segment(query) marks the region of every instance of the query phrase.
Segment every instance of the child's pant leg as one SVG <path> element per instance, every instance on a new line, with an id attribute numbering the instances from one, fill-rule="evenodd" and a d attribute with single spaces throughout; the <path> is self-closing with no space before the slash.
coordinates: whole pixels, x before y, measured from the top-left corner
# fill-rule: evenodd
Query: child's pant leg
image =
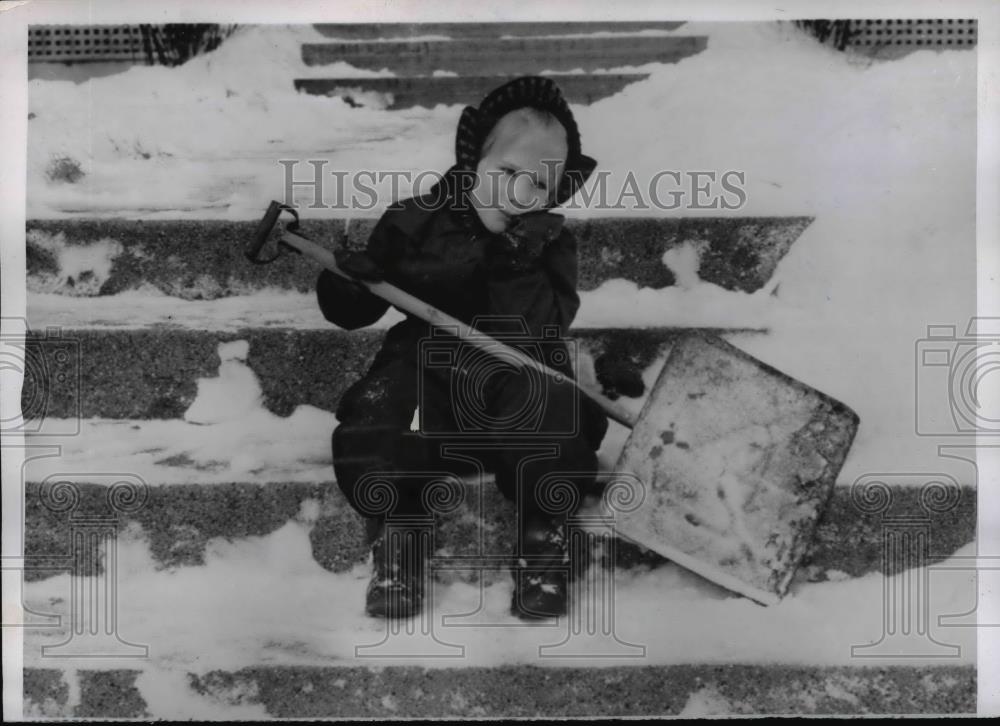
<path id="1" fill-rule="evenodd" d="M 393 359 L 387 355 L 385 360 L 377 359 L 368 373 L 344 394 L 336 412 L 339 424 L 333 435 L 334 467 L 338 485 L 353 508 L 364 516 L 370 516 L 365 505 L 365 475 L 375 472 L 389 472 L 396 485 L 397 505 L 392 511 L 396 515 L 411 516 L 428 514 L 421 498 L 427 477 L 406 477 L 406 471 L 452 471 L 459 476 L 467 473 L 457 461 L 440 457 L 440 448 L 447 443 L 441 436 L 425 437 L 410 430 L 415 410 L 419 404 L 422 423 L 435 432 L 460 432 L 452 408 L 450 370 L 423 366 L 409 357 Z M 378 532 L 382 518 L 376 517 L 368 521 L 370 536 Z"/>
<path id="2" fill-rule="evenodd" d="M 353 508 L 369 519 L 369 537 L 377 532 L 385 514 L 414 515 L 423 513 L 419 484 L 407 479 L 404 472 L 413 463 L 410 448 L 403 439 L 409 432 L 418 397 L 416 369 L 406 361 L 393 361 L 367 373 L 345 393 L 338 407 L 337 416 L 339 423 L 332 436 L 333 458 L 337 484 Z M 396 506 L 389 512 L 374 516 L 371 501 L 375 496 L 373 490 L 363 491 L 372 482 L 365 477 L 372 472 L 386 472 L 395 489 Z"/>
<path id="3" fill-rule="evenodd" d="M 565 478 L 576 490 L 578 502 L 586 494 L 596 492 L 597 452 L 608 425 L 607 418 L 598 407 L 569 382 L 557 383 L 548 380 L 533 393 L 526 385 L 523 376 L 511 374 L 500 379 L 490 399 L 494 416 L 501 420 L 515 418 L 518 412 L 539 406 L 542 413 L 530 432 L 498 431 L 497 440 L 510 444 L 496 454 L 495 465 L 498 486 L 505 497 L 519 502 L 521 522 L 553 516 L 545 509 L 538 487 L 549 475 L 560 473 L 573 474 Z M 531 459 L 530 447 L 537 444 L 554 447 L 554 457 Z M 576 510 L 572 507 L 561 513 L 567 515 Z M 529 449 L 516 445 L 525 444 Z"/>

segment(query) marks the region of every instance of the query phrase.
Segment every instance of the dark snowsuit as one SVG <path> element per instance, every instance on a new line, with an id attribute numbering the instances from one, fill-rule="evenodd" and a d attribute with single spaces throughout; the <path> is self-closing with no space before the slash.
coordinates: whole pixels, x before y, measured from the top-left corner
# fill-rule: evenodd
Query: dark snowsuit
<path id="1" fill-rule="evenodd" d="M 333 435 L 333 458 L 338 485 L 354 508 L 370 516 L 370 505 L 358 484 L 371 472 L 397 472 L 394 483 L 398 499 L 392 514 L 412 515 L 425 513 L 420 490 L 423 480 L 404 476 L 407 470 L 455 470 L 438 453 L 447 442 L 484 444 L 476 457 L 495 473 L 498 486 L 505 496 L 519 503 L 521 521 L 547 515 L 536 497 L 535 485 L 553 472 L 573 472 L 568 480 L 584 493 L 594 487 L 596 452 L 608 426 L 604 413 L 570 383 L 546 378 L 544 384 L 533 389 L 525 384 L 527 374 L 508 371 L 485 373 L 483 354 L 472 354 L 472 364 L 449 365 L 433 350 L 462 346 L 453 336 L 432 336 L 432 326 L 411 315 L 391 328 L 367 373 L 344 393 L 336 413 L 339 424 Z M 365 251 L 384 271 L 386 280 L 447 313 L 521 349 L 550 366 L 572 376 L 572 364 L 562 339 L 578 310 L 576 241 L 557 215 L 545 214 L 559 231 L 527 244 L 540 253 L 529 257 L 512 250 L 509 237 L 488 232 L 472 209 L 454 202 L 462 197 L 453 193 L 443 205 L 439 201 L 440 186 L 420 200 L 408 199 L 385 212 L 372 232 Z M 372 324 L 386 312 L 388 303 L 324 270 L 317 283 L 318 302 L 326 319 L 348 330 Z M 419 404 L 425 435 L 410 433 L 410 423 Z M 482 427 L 483 420 L 499 422 L 494 428 Z"/>

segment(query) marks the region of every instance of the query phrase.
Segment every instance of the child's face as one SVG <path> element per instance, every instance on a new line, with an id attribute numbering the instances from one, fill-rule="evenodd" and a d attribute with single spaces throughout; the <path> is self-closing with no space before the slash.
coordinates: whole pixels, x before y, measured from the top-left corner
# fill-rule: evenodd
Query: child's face
<path id="1" fill-rule="evenodd" d="M 476 185 L 471 193 L 472 203 L 485 228 L 495 233 L 504 231 L 514 216 L 546 207 L 555 196 L 557 184 L 562 175 L 568 150 L 565 129 L 557 122 L 547 124 L 514 111 L 501 118 L 494 130 L 477 167 Z"/>

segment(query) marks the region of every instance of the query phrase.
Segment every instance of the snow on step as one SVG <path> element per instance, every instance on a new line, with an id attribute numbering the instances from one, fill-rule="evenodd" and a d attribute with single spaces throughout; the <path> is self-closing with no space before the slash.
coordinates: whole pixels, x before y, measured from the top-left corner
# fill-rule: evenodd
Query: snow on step
<path id="1" fill-rule="evenodd" d="M 386 639 L 386 622 L 365 617 L 362 607 L 369 571 L 363 564 L 348 572 L 330 573 L 313 560 L 307 522 L 298 519 L 263 537 L 211 541 L 203 566 L 160 570 L 143 543 L 125 533 L 117 542 L 117 624 L 120 637 L 130 643 L 150 646 L 150 657 L 163 664 L 198 672 L 236 668 L 258 662 L 303 665 L 351 665 L 490 666 L 510 663 L 544 665 L 658 665 L 686 663 L 859 664 L 852 647 L 876 643 L 884 636 L 885 588 L 898 589 L 908 572 L 887 578 L 877 571 L 855 579 L 797 584 L 781 603 L 766 608 L 727 592 L 675 566 L 616 571 L 612 601 L 604 602 L 599 594 L 610 585 L 605 570 L 592 568 L 588 573 L 599 599 L 578 598 L 578 613 L 613 612 L 614 638 L 589 638 L 574 632 L 571 618 L 545 627 L 525 626 L 508 614 L 512 582 L 502 577 L 486 587 L 459 581 L 434 584 L 432 613 L 419 623 L 437 638 L 401 636 L 384 649 L 364 649 Z M 35 615 L 62 615 L 61 625 L 27 632 L 24 665 L 32 667 L 56 666 L 57 659 L 40 658 L 40 646 L 63 643 L 72 617 L 69 574 L 25 584 L 25 604 Z M 942 584 L 928 589 L 921 605 L 936 615 L 962 615 L 976 606 L 976 584 L 966 573 L 944 569 L 934 576 Z M 956 663 L 975 663 L 975 628 L 941 627 L 934 617 L 931 632 L 938 645 L 928 641 L 922 657 L 911 659 L 910 664 L 935 662 L 935 656 Z M 82 659 L 74 663 L 81 668 L 122 667 L 121 662 Z M 974 543 L 956 552 L 957 558 L 975 555 Z M 556 649 L 569 635 L 576 637 L 574 648 Z"/>
<path id="2" fill-rule="evenodd" d="M 295 90 L 311 95 L 341 98 L 346 104 L 380 110 L 395 111 L 418 108 L 433 109 L 439 106 L 466 103 L 471 99 L 481 98 L 494 88 L 517 77 L 512 76 L 459 76 L 367 77 L 298 78 L 293 81 Z M 601 73 L 597 74 L 558 74 L 556 79 L 566 100 L 573 104 L 590 105 L 619 93 L 628 86 L 648 78 L 648 73 Z"/>
<path id="3" fill-rule="evenodd" d="M 39 370 L 64 371 L 67 375 L 46 388 L 46 397 L 22 399 L 29 419 L 45 418 L 41 433 L 55 429 L 57 419 L 180 419 L 196 397 L 198 379 L 217 376 L 220 363 L 219 345 L 238 340 L 248 341 L 247 365 L 254 371 L 263 391 L 265 409 L 281 416 L 288 416 L 301 404 L 334 412 L 345 389 L 366 370 L 383 339 L 384 330 L 342 331 L 329 324 L 325 330 L 302 330 L 284 327 L 213 331 L 184 328 L 109 329 L 70 328 L 40 331 L 29 336 L 25 348 L 43 364 Z M 660 327 L 640 329 L 581 329 L 571 331 L 571 354 L 575 355 L 577 376 L 582 382 L 600 381 L 606 392 L 640 402 L 675 338 L 688 330 Z M 64 349 L 70 352 L 69 360 L 59 358 Z"/>
<path id="4" fill-rule="evenodd" d="M 279 288 L 262 289 L 246 294 L 230 294 L 211 299 L 178 299 L 147 283 L 138 288 L 112 294 L 78 297 L 64 292 L 31 292 L 28 299 L 29 324 L 39 329 L 47 326 L 128 329 L 158 327 L 182 327 L 213 330 L 234 330 L 250 327 L 285 327 L 297 329 L 329 329 L 332 325 L 322 317 L 313 292 L 297 292 Z M 642 286 L 633 280 L 617 278 L 604 280 L 597 288 L 580 291 L 580 306 L 572 329 L 612 327 L 690 327 L 732 329 L 766 329 L 781 312 L 792 312 L 773 295 L 773 285 L 753 293 L 731 290 L 701 279 L 698 275 L 700 261 L 692 244 L 668 249 L 662 256 L 665 271 L 674 277 L 674 283 L 663 287 Z M 392 309 L 371 327 L 386 328 L 403 319 L 402 313 Z M 100 280 L 97 275 L 87 275 L 86 280 Z"/>
<path id="5" fill-rule="evenodd" d="M 98 469 L 134 472 L 151 484 L 163 484 L 240 482 L 263 483 L 270 481 L 295 482 L 322 482 L 331 479 L 330 435 L 336 425 L 334 414 L 309 406 L 299 407 L 290 417 L 280 417 L 264 409 L 248 407 L 235 391 L 232 396 L 233 407 L 202 404 L 192 406 L 190 415 L 201 420 L 144 420 L 88 419 L 80 421 L 80 435 L 59 439 L 61 450 L 59 457 L 32 460 L 25 473 L 31 481 L 40 481 L 58 472 L 86 472 Z M 226 386 L 213 384 L 218 395 L 226 396 Z"/>
<path id="6" fill-rule="evenodd" d="M 87 472 L 94 469 L 133 472 L 152 484 L 196 482 L 200 483 L 246 481 L 324 481 L 330 478 L 329 436 L 337 423 L 334 415 L 311 406 L 299 406 L 289 417 L 280 417 L 263 407 L 263 392 L 257 376 L 246 363 L 250 345 L 245 339 L 218 343 L 219 368 L 216 376 L 200 378 L 196 381 L 197 394 L 179 420 L 139 420 L 81 419 L 79 435 L 59 439 L 60 455 L 29 461 L 25 471 L 28 479 L 39 482 L 59 472 Z"/>
<path id="7" fill-rule="evenodd" d="M 242 252 L 258 221 L 183 220 L 163 221 L 88 218 L 64 220 L 30 220 L 27 225 L 27 258 L 28 292 L 87 297 L 154 288 L 165 294 L 189 300 L 213 299 L 277 288 L 311 293 L 318 269 L 295 256 L 287 256 L 267 266 L 250 265 Z M 608 217 L 591 219 L 568 219 L 566 223 L 579 242 L 580 291 L 591 291 L 610 280 L 624 279 L 644 288 L 662 289 L 673 284 L 676 277 L 662 257 L 668 250 L 689 245 L 696 250 L 699 279 L 730 291 L 753 293 L 766 285 L 780 262 L 812 220 L 808 217 L 693 217 L 666 219 L 629 217 Z M 375 219 L 311 218 L 303 222 L 303 233 L 321 244 L 333 247 L 345 238 L 352 248 L 365 246 Z M 318 217 L 323 210 L 308 210 L 307 217 Z"/>
<path id="8" fill-rule="evenodd" d="M 218 342 L 218 375 L 196 379 L 197 395 L 179 419 L 151 420 L 80 419 L 78 435 L 57 438 L 60 448 L 59 457 L 42 457 L 29 461 L 24 472 L 29 481 L 41 481 L 60 472 L 86 472 L 94 468 L 133 472 L 152 484 L 184 483 L 300 481 L 321 483 L 331 479 L 329 436 L 337 424 L 335 415 L 312 406 L 300 405 L 287 417 L 278 416 L 264 407 L 263 389 L 256 373 L 246 362 L 251 347 L 246 339 Z M 608 466 L 613 464 L 629 431 L 612 421 L 598 456 Z M 647 392 L 663 363 L 665 352 L 661 351 L 642 369 L 643 384 Z M 581 380 L 594 385 L 592 359 L 580 366 Z M 645 398 L 622 398 L 624 406 L 635 414 L 641 409 Z M 50 421 L 49 425 L 59 431 L 69 430 L 71 422 Z M 42 442 L 54 441 L 43 433 L 28 438 Z"/>
<path id="9" fill-rule="evenodd" d="M 28 339 L 26 349 L 44 363 L 38 370 L 70 373 L 61 381 L 46 381 L 46 396 L 40 399 L 24 398 L 28 418 L 45 417 L 41 433 L 65 431 L 58 425 L 67 420 L 75 432 L 77 420 L 134 419 L 161 420 L 180 419 L 197 395 L 197 379 L 217 376 L 220 363 L 218 344 L 242 339 L 248 342 L 247 365 L 254 371 L 262 390 L 265 410 L 287 418 L 301 405 L 333 412 L 347 387 L 364 373 L 382 341 L 383 330 L 342 331 L 329 324 L 325 329 L 297 329 L 290 327 L 247 327 L 236 330 L 149 327 L 137 329 L 59 328 L 35 331 Z M 710 330 L 767 364 L 848 405 L 859 414 L 862 424 L 840 478 L 847 483 L 872 472 L 917 471 L 948 476 L 963 484 L 976 484 L 975 466 L 959 447 L 951 455 L 939 456 L 935 442 L 914 433 L 914 381 L 896 373 L 905 365 L 914 368 L 914 340 L 879 327 L 859 328 L 855 318 L 842 320 L 835 309 L 819 320 L 807 310 L 785 310 L 777 306 L 768 333 Z M 653 327 L 638 329 L 581 328 L 572 330 L 580 375 L 601 382 L 607 393 L 612 370 L 634 382 L 618 391 L 624 401 L 641 402 L 673 340 L 685 329 Z M 929 387 L 923 397 L 946 408 L 947 400 Z M 891 359 L 894 367 L 872 368 L 870 360 Z M 66 363 L 57 360 L 62 349 L 74 353 Z M 28 310 L 33 325 L 43 323 Z"/>
<path id="10" fill-rule="evenodd" d="M 78 435 L 55 438 L 43 434 L 30 436 L 28 442 L 58 446 L 57 453 L 28 458 L 25 469 L 35 547 L 48 556 L 53 543 L 65 541 L 66 521 L 54 520 L 45 512 L 52 487 L 70 481 L 87 507 L 104 497 L 86 487 L 110 487 L 125 475 L 153 487 L 173 487 L 174 493 L 157 494 L 133 520 L 143 523 L 155 548 L 170 562 L 178 546 L 199 562 L 199 549 L 207 537 L 274 530 L 286 518 L 312 500 L 326 500 L 315 537 L 320 548 L 333 555 L 327 564 L 335 568 L 351 561 L 361 536 L 358 524 L 333 486 L 329 435 L 337 424 L 334 414 L 302 404 L 285 418 L 264 409 L 261 384 L 245 360 L 250 349 L 245 339 L 218 343 L 219 375 L 197 379 L 197 395 L 180 418 L 165 420 L 82 420 Z M 487 482 L 470 481 L 465 492 L 465 505 L 445 530 L 445 546 L 469 548 L 481 526 L 495 530 L 509 527 L 510 507 L 501 502 Z M 946 531 L 952 548 L 964 544 L 970 518 L 974 521 L 974 494 L 966 490 Z M 611 470 L 630 432 L 612 421 L 598 456 L 605 470 Z M 650 360 L 642 372 L 647 392 L 663 364 L 662 354 Z M 860 509 L 841 511 L 835 522 L 841 525 L 856 519 Z M 644 398 L 621 398 L 624 405 L 636 414 L 644 404 Z M 490 513 L 489 524 L 480 525 L 474 514 L 482 507 Z M 45 424 L 66 431 L 72 422 L 49 421 Z M 277 505 L 286 515 L 260 511 Z M 839 563 L 825 566 L 848 570 L 853 566 Z M 234 519 L 226 513 L 234 507 L 242 514 Z M 877 527 L 860 539 L 880 535 Z M 218 495 L 202 489 L 222 486 Z M 219 529 L 218 519 L 230 525 Z"/>
<path id="11" fill-rule="evenodd" d="M 140 507 L 133 512 L 113 512 L 107 505 L 108 489 L 123 478 L 136 482 L 136 475 L 89 469 L 75 475 L 64 470 L 43 481 L 29 481 L 25 488 L 26 548 L 33 559 L 26 576 L 30 579 L 48 578 L 68 567 L 65 555 L 76 515 L 117 516 L 119 525 L 147 544 L 154 560 L 162 567 L 185 567 L 203 564 L 207 546 L 214 538 L 239 539 L 271 533 L 292 521 L 308 521 L 314 559 L 328 570 L 341 573 L 367 561 L 361 521 L 334 485 L 332 471 L 324 482 L 261 482 L 149 483 Z M 835 487 L 796 578 L 816 582 L 937 562 L 976 538 L 975 488 L 961 488 L 957 505 L 951 512 L 930 515 L 921 505 L 920 487 L 897 483 L 888 491 L 893 502 L 887 516 L 909 517 L 926 531 L 929 552 L 897 562 L 884 557 L 885 516 L 860 510 L 848 486 Z M 462 492 L 463 502 L 455 511 L 442 516 L 435 533 L 435 549 L 444 557 L 505 558 L 512 549 L 514 507 L 494 488 L 491 475 L 482 480 L 466 478 Z M 623 540 L 617 545 L 616 562 L 620 568 L 662 566 L 664 558 Z M 71 487 L 78 501 L 72 511 L 54 510 L 52 486 Z M 436 575 L 447 581 L 472 575 L 445 568 Z M 481 560 L 486 569 L 496 569 L 498 560 Z"/>

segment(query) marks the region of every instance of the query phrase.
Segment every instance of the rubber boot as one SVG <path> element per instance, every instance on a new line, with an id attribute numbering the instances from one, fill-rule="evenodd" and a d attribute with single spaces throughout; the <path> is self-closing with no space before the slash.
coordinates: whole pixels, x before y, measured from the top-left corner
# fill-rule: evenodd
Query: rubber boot
<path id="1" fill-rule="evenodd" d="M 522 546 L 520 552 L 515 553 L 515 563 L 511 570 L 514 581 L 514 590 L 511 605 L 511 613 L 524 620 L 546 619 L 566 614 L 570 561 L 564 525 L 550 520 L 536 519 L 525 524 L 522 533 Z"/>
<path id="2" fill-rule="evenodd" d="M 423 606 L 424 594 L 424 579 L 427 563 L 427 557 L 423 541 L 418 532 L 397 526 L 387 527 L 383 524 L 375 532 L 372 543 L 373 573 L 366 592 L 366 611 L 369 616 L 390 619 L 407 618 L 419 614 Z"/>

